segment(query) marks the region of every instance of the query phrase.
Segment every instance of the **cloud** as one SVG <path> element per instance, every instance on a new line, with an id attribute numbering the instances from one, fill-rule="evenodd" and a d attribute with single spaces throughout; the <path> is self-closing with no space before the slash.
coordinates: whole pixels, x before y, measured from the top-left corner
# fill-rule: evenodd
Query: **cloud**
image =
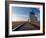
<path id="1" fill-rule="evenodd" d="M 13 15 L 12 17 L 12 21 L 28 21 L 28 17 L 30 16 L 26 15 L 20 15 L 16 14 L 18 15 Z"/>

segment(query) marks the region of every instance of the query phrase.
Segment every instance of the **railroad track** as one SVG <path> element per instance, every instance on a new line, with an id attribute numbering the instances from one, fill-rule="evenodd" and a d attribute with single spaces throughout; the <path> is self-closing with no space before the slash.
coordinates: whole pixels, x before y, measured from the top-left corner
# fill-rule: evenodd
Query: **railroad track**
<path id="1" fill-rule="evenodd" d="M 18 31 L 29 30 L 40 30 L 40 26 L 38 26 L 33 23 L 25 23 L 21 25 L 14 29 L 12 30 L 14 31 Z"/>

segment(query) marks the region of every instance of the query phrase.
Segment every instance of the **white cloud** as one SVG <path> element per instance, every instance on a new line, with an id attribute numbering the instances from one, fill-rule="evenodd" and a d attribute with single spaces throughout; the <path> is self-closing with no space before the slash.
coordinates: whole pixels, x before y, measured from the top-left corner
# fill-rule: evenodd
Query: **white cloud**
<path id="1" fill-rule="evenodd" d="M 28 17 L 30 16 L 27 15 L 13 15 L 12 17 L 12 21 L 28 21 Z"/>

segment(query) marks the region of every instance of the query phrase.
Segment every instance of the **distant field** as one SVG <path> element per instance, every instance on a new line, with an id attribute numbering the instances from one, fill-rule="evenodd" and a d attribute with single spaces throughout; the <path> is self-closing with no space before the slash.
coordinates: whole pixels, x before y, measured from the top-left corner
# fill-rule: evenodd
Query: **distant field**
<path id="1" fill-rule="evenodd" d="M 17 22 L 13 21 L 12 24 L 12 29 L 16 28 L 18 26 L 23 24 L 27 22 L 28 21 L 15 21 Z"/>

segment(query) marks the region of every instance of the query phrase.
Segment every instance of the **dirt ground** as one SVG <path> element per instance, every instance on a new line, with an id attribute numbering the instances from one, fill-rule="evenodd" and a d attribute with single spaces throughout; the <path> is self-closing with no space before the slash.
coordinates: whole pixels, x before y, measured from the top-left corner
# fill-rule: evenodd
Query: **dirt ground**
<path id="1" fill-rule="evenodd" d="M 25 23 L 27 21 L 15 21 L 17 22 L 13 21 L 12 24 L 12 29 L 16 28 L 16 27 Z"/>

